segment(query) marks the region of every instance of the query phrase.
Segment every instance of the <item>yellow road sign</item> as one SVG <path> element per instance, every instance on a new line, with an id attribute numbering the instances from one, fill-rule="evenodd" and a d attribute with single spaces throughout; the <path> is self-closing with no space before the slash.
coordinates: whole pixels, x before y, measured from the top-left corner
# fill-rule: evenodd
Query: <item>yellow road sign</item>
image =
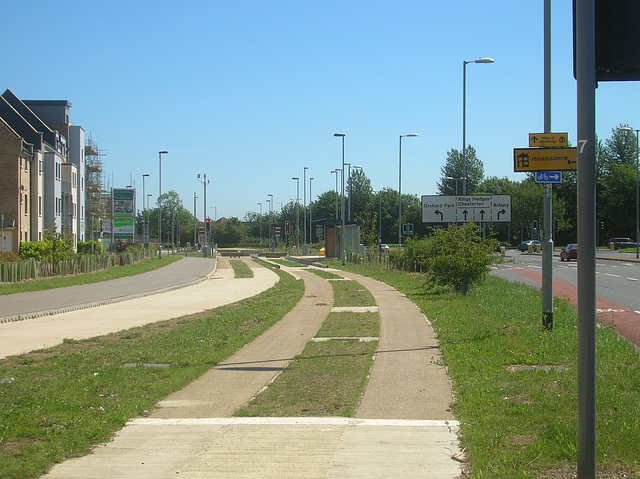
<path id="1" fill-rule="evenodd" d="M 568 147 L 568 133 L 529 133 L 529 147 Z"/>
<path id="2" fill-rule="evenodd" d="M 565 171 L 577 169 L 577 149 L 573 147 L 565 148 L 528 148 L 514 149 L 514 172 L 540 171 Z"/>

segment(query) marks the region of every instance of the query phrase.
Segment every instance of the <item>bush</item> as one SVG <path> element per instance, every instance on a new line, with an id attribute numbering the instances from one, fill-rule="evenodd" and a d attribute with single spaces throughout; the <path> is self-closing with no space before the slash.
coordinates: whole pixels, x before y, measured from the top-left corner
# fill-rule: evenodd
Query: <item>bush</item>
<path id="1" fill-rule="evenodd" d="M 104 244 L 98 241 L 78 241 L 77 246 L 77 252 L 80 254 L 100 254 L 105 253 L 106 249 Z"/>
<path id="2" fill-rule="evenodd" d="M 440 230 L 426 241 L 426 263 L 428 272 L 433 281 L 438 284 L 453 286 L 456 291 L 466 293 L 470 284 L 481 282 L 489 269 L 489 265 L 495 262 L 491 242 L 478 236 L 476 232 L 476 226 L 472 223 L 461 226 L 450 226 L 449 228 Z"/>

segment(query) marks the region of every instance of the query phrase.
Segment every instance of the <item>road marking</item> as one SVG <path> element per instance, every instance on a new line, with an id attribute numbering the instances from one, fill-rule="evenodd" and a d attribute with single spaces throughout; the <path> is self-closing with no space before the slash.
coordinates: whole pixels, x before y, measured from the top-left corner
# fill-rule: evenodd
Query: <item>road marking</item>
<path id="1" fill-rule="evenodd" d="M 632 281 L 640 281 L 640 279 L 634 278 L 632 278 L 628 277 L 627 280 Z"/>
<path id="2" fill-rule="evenodd" d="M 609 273 L 603 273 L 606 275 L 612 277 L 620 278 L 622 276 L 618 275 Z"/>

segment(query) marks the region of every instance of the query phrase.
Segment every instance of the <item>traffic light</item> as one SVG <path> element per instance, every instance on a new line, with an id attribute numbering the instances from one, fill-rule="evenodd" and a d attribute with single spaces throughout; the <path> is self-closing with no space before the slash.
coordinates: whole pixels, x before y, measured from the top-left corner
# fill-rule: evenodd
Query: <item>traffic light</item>
<path id="1" fill-rule="evenodd" d="M 206 218 L 205 223 L 205 232 L 206 234 L 210 233 L 211 229 L 211 220 L 210 218 Z"/>
<path id="2" fill-rule="evenodd" d="M 290 233 L 290 221 L 285 221 L 285 235 L 289 235 Z"/>
<path id="3" fill-rule="evenodd" d="M 532 229 L 535 233 L 538 229 L 538 220 L 536 219 L 532 221 Z"/>
<path id="4" fill-rule="evenodd" d="M 414 225 L 413 223 L 409 223 L 407 224 L 408 228 L 407 233 L 409 235 L 413 235 L 414 233 Z"/>

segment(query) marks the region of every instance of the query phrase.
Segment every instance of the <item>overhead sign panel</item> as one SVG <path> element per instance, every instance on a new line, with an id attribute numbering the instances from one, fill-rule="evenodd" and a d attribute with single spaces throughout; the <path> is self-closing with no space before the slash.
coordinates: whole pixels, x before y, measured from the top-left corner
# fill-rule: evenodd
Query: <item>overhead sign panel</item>
<path id="1" fill-rule="evenodd" d="M 528 148 L 514 149 L 514 172 L 540 171 L 568 171 L 577 169 L 577 150 L 574 146 L 564 148 Z"/>
<path id="2" fill-rule="evenodd" d="M 529 133 L 529 147 L 568 147 L 568 133 Z"/>
<path id="3" fill-rule="evenodd" d="M 477 223 L 486 222 L 511 222 L 511 195 L 462 195 L 458 196 L 424 195 L 421 197 L 422 209 L 422 221 L 426 223 L 454 223 L 473 222 Z"/>

